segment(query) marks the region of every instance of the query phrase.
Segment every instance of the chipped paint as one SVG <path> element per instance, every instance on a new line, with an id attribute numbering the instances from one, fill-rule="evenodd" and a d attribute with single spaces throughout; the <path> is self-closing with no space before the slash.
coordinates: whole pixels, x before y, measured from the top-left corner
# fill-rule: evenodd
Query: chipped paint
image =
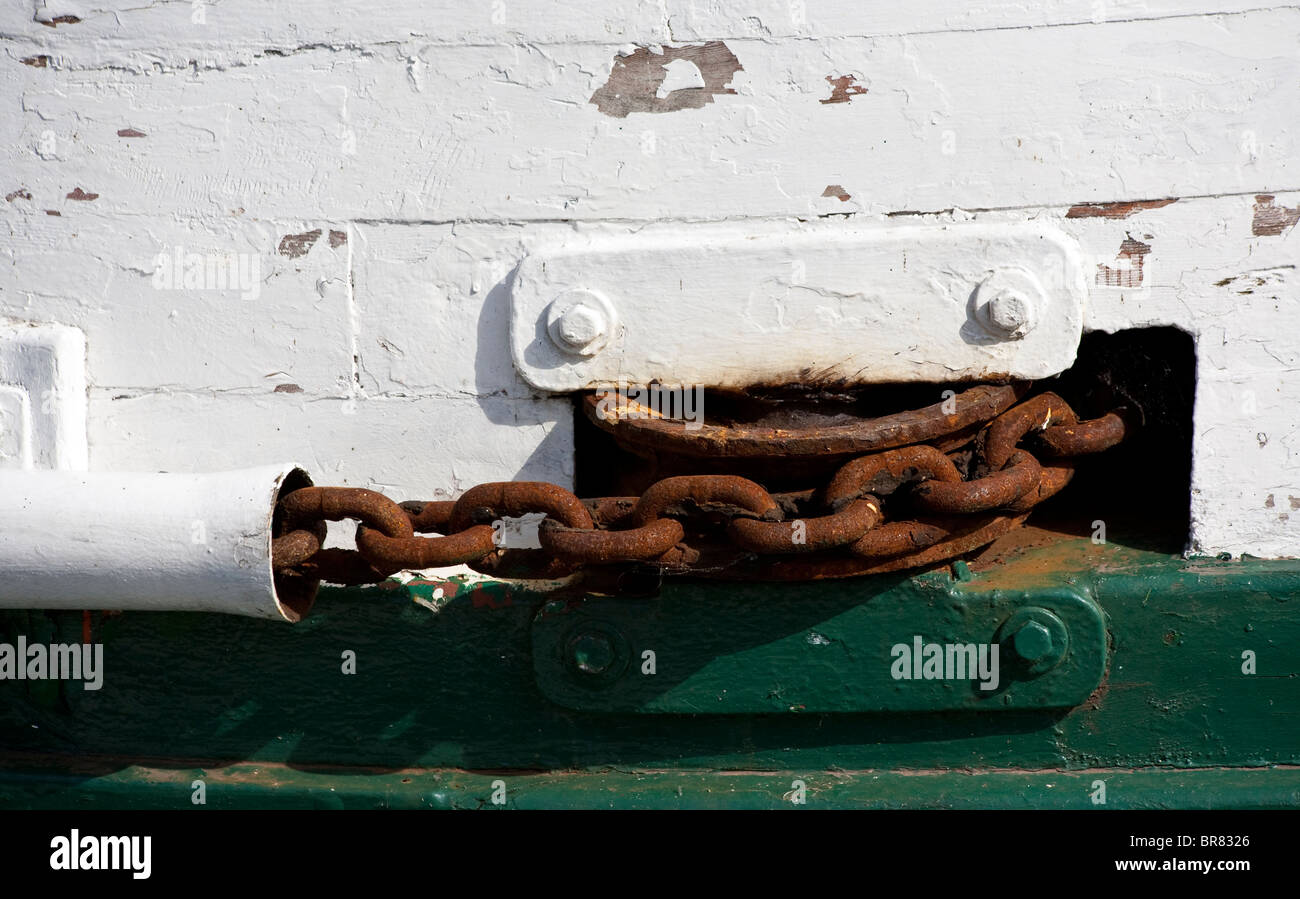
<path id="1" fill-rule="evenodd" d="M 1098 263 L 1095 281 L 1098 285 L 1110 287 L 1138 287 L 1142 285 L 1144 276 L 1144 259 L 1151 250 L 1151 245 L 1128 237 L 1121 244 L 1114 266 Z"/>
<path id="2" fill-rule="evenodd" d="M 117 136 L 125 138 L 139 138 L 148 136 L 144 132 L 133 128 L 125 128 L 117 130 Z"/>
<path id="3" fill-rule="evenodd" d="M 838 199 L 843 203 L 851 199 L 851 195 L 841 186 L 837 185 L 828 185 L 822 193 L 821 197 L 832 197 Z"/>
<path id="4" fill-rule="evenodd" d="M 1163 199 L 1121 202 L 1095 203 L 1085 203 L 1072 206 L 1066 214 L 1066 218 L 1082 218 L 1099 217 L 1113 219 L 1122 219 L 1142 211 L 1162 208 L 1176 202 L 1176 198 L 1165 198 Z"/>
<path id="5" fill-rule="evenodd" d="M 828 76 L 824 78 L 831 86 L 831 96 L 820 100 L 820 104 L 827 104 L 848 103 L 855 96 L 868 93 L 867 88 L 857 83 L 856 77 L 852 75 L 834 76 Z"/>
<path id="6" fill-rule="evenodd" d="M 1274 205 L 1274 195 L 1257 195 L 1252 223 L 1252 233 L 1256 236 L 1276 236 L 1293 227 L 1300 218 L 1300 206 L 1291 208 L 1283 205 Z"/>
<path id="7" fill-rule="evenodd" d="M 282 255 L 291 258 L 297 258 L 305 255 L 322 235 L 322 229 L 314 229 L 314 230 L 297 234 L 289 234 L 281 238 L 278 247 L 278 252 Z"/>
<path id="8" fill-rule="evenodd" d="M 589 100 L 602 114 L 623 119 L 633 112 L 664 113 L 687 109 L 697 109 L 714 102 L 714 96 L 737 94 L 730 84 L 736 73 L 744 70 L 739 60 L 722 41 L 711 41 L 703 44 L 680 47 L 664 47 L 657 51 L 641 46 L 626 56 L 616 56 L 607 82 L 593 94 Z M 686 86 L 661 93 L 671 71 L 680 72 L 680 65 L 691 65 L 698 74 L 699 86 Z"/>
<path id="9" fill-rule="evenodd" d="M 76 187 L 73 191 L 67 193 L 65 198 L 76 201 L 93 201 L 99 198 L 100 194 L 87 192 L 80 187 Z"/>

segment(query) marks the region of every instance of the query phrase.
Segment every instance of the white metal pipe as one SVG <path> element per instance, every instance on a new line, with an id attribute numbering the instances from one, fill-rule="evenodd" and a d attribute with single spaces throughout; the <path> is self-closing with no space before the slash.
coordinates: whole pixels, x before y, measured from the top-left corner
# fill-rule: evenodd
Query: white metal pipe
<path id="1" fill-rule="evenodd" d="M 287 464 L 211 474 L 172 474 L 51 471 L 0 471 L 0 608 L 176 610 L 212 611 L 293 621 L 303 618 L 313 602 L 316 584 L 292 577 L 277 584 L 271 565 L 272 514 L 279 492 L 310 485 L 310 478 L 299 468 Z"/>

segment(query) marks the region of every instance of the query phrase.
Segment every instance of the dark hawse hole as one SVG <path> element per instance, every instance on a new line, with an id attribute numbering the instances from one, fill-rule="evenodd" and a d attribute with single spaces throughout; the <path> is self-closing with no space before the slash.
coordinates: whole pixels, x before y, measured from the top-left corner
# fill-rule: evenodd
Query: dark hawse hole
<path id="1" fill-rule="evenodd" d="M 1106 520 L 1108 538 L 1159 551 L 1182 552 L 1188 537 L 1195 359 L 1192 335 L 1170 326 L 1083 334 L 1075 364 L 1061 375 L 1035 382 L 1027 397 L 1047 390 L 1061 395 L 1084 420 L 1125 404 L 1140 410 L 1142 425 L 1121 445 L 1097 456 L 1082 457 L 1073 481 L 1062 493 L 1038 507 L 1029 521 L 1035 525 L 1072 534 L 1089 534 L 1093 520 Z M 657 479 L 682 474 L 737 474 L 758 482 L 771 491 L 794 491 L 821 486 L 846 458 L 829 456 L 779 459 L 693 458 L 660 451 L 631 452 L 587 419 L 578 396 L 574 403 L 578 496 L 636 496 Z M 943 389 L 964 390 L 972 384 L 902 384 L 853 387 L 824 382 L 757 386 L 741 391 L 704 388 L 703 421 L 710 425 L 782 427 L 827 427 L 851 421 L 854 417 L 875 417 L 928 406 L 940 400 Z"/>

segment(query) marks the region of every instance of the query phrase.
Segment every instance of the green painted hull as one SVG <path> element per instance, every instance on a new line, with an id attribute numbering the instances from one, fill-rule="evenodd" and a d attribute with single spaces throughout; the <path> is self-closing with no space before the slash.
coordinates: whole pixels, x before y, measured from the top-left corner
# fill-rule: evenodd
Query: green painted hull
<path id="1" fill-rule="evenodd" d="M 1175 555 L 1075 537 L 1012 551 L 996 565 L 962 580 L 945 567 L 922 575 L 796 584 L 666 583 L 658 599 L 624 602 L 632 651 L 655 640 L 656 674 L 645 678 L 633 664 L 621 678 L 642 678 L 625 704 L 611 711 L 560 704 L 569 675 L 536 663 L 539 653 L 564 650 L 534 622 L 549 598 L 512 585 L 444 582 L 324 592 L 309 620 L 297 625 L 204 614 L 150 613 L 94 616 L 93 639 L 105 645 L 104 689 L 85 691 L 79 682 L 3 681 L 0 714 L 0 805 L 7 807 L 191 807 L 193 780 L 204 779 L 208 807 L 446 807 L 665 806 L 814 806 L 921 807 L 1097 807 L 1097 780 L 1112 807 L 1295 807 L 1300 790 L 1300 627 L 1293 602 L 1300 593 L 1300 562 L 1185 560 Z M 852 659 L 851 672 L 888 671 L 880 640 L 960 633 L 996 597 L 1048 597 L 1063 590 L 1083 597 L 1102 611 L 1106 645 L 1073 644 L 1069 665 L 1107 658 L 1100 688 L 1068 707 L 997 708 L 935 694 L 926 709 L 809 712 L 809 702 L 786 702 L 792 690 L 817 706 L 870 707 L 881 690 L 834 683 L 834 651 Z M 0 618 L 6 641 L 80 642 L 84 620 L 79 613 L 11 612 Z M 637 615 L 659 621 L 652 637 L 636 636 Z M 356 674 L 342 673 L 348 651 L 356 654 Z M 731 708 L 719 690 L 749 697 Z M 1255 653 L 1256 672 L 1243 671 L 1246 651 Z M 771 709 L 757 714 L 751 704 L 771 696 Z"/>

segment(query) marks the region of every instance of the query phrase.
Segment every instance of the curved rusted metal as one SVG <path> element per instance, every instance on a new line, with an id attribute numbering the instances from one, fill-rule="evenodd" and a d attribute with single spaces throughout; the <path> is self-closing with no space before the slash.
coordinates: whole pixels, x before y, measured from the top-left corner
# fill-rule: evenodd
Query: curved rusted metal
<path id="1" fill-rule="evenodd" d="M 982 440 L 983 455 L 990 469 L 999 470 L 1004 467 L 1021 439 L 1031 431 L 1040 431 L 1054 424 L 1067 425 L 1076 423 L 1078 419 L 1074 411 L 1061 397 L 1051 392 L 1045 392 L 1031 398 L 1000 415 L 989 424 Z"/>
<path id="2" fill-rule="evenodd" d="M 543 521 L 539 527 L 539 540 L 543 549 L 564 562 L 576 564 L 601 564 L 623 561 L 647 561 L 660 558 L 684 538 L 684 529 L 680 523 L 672 519 L 657 519 L 639 527 L 627 530 L 593 530 L 566 527 L 548 519 Z"/>
<path id="3" fill-rule="evenodd" d="M 1133 412 L 1126 408 L 1120 408 L 1095 419 L 1051 426 L 1043 430 L 1040 439 L 1054 456 L 1075 456 L 1101 452 L 1112 448 L 1124 440 L 1135 424 Z"/>
<path id="4" fill-rule="evenodd" d="M 1041 466 L 1027 451 L 1015 450 L 1002 469 L 977 479 L 959 482 L 928 481 L 917 486 L 913 493 L 913 503 L 926 511 L 943 514 L 973 514 L 1003 507 L 1018 500 L 1037 487 L 1041 476 Z"/>
<path id="5" fill-rule="evenodd" d="M 868 494 L 878 496 L 889 495 L 905 484 L 926 481 L 957 483 L 962 481 L 961 475 L 950 458 L 934 447 L 922 445 L 901 448 L 852 460 L 841 467 L 828 484 L 823 494 L 823 500 L 828 508 L 835 509 L 856 498 Z"/>
<path id="6" fill-rule="evenodd" d="M 466 491 L 454 504 L 448 525 L 452 531 L 458 532 L 477 524 L 487 523 L 503 517 L 519 517 L 526 514 L 540 512 L 568 527 L 591 529 L 594 525 L 589 511 L 573 493 L 559 486 L 544 482 L 492 482 L 475 486 Z"/>
<path id="7" fill-rule="evenodd" d="M 743 548 L 765 554 L 813 553 L 846 545 L 860 539 L 879 523 L 882 517 L 879 502 L 875 497 L 867 496 L 851 502 L 841 510 L 825 516 L 802 518 L 776 522 L 737 518 L 729 523 L 728 530 L 733 542 Z"/>
<path id="8" fill-rule="evenodd" d="M 745 513 L 769 520 L 778 520 L 781 515 L 780 507 L 765 489 L 753 481 L 736 476 L 716 475 L 671 477 L 657 482 L 643 493 L 630 519 L 638 525 L 644 525 L 667 515 L 688 514 L 695 510 L 708 511 L 722 511 L 730 514 Z"/>
<path id="9" fill-rule="evenodd" d="M 977 385 L 933 405 L 874 418 L 863 418 L 851 423 L 798 429 L 747 425 L 720 425 L 661 418 L 614 418 L 601 416 L 598 396 L 586 396 L 581 407 L 591 421 L 630 447 L 698 457 L 781 457 L 839 455 L 873 452 L 940 439 L 984 423 L 1010 408 L 1029 389 L 1028 383 L 1018 382 L 1006 385 Z"/>

